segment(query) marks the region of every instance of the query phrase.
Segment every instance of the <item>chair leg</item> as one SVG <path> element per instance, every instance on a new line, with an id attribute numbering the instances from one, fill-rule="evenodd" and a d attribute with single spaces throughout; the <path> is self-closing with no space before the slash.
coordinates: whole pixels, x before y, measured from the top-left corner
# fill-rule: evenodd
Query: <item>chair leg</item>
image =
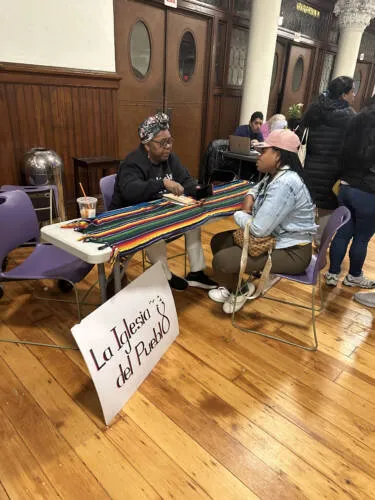
<path id="1" fill-rule="evenodd" d="M 68 345 L 52 344 L 37 342 L 25 341 L 14 339 L 1 339 L 0 337 L 0 342 L 6 343 L 10 343 L 27 345 L 36 346 L 47 347 L 65 350 L 80 350 L 77 346 Z M 75 293 L 78 316 L 79 321 L 81 321 L 81 315 L 79 298 L 79 294 L 77 288 L 73 282 L 66 280 L 72 285 Z M 89 290 L 90 292 L 95 284 L 94 284 Z M 49 300 L 47 299 L 40 299 L 43 300 Z M 61 302 L 67 302 L 66 300 Z M 86 294 L 85 296 L 87 296 L 87 292 Z"/>
<path id="2" fill-rule="evenodd" d="M 184 277 L 188 276 L 187 275 L 187 248 L 186 239 L 184 236 Z"/>
<path id="3" fill-rule="evenodd" d="M 0 337 L 0 342 L 5 343 L 10 343 L 26 345 L 37 346 L 54 348 L 64 350 L 78 350 L 80 349 L 76 346 L 67 346 L 55 344 L 51 344 L 35 342 L 18 340 L 14 339 L 1 339 Z"/>
<path id="4" fill-rule="evenodd" d="M 267 338 L 274 340 L 296 347 L 309 351 L 316 351 L 318 347 L 318 342 L 316 330 L 315 317 L 315 312 L 317 312 L 315 309 L 315 285 L 312 288 L 312 304 L 311 308 L 303 306 L 296 304 L 290 303 L 288 304 L 294 305 L 308 309 L 310 309 L 312 313 L 312 322 L 314 339 L 314 343 L 312 346 L 308 346 L 287 340 L 286 339 L 261 332 L 244 327 L 236 323 L 235 316 L 235 304 L 233 309 L 232 318 L 232 324 L 235 328 L 245 332 L 255 334 Z M 289 303 L 285 301 L 281 301 L 279 302 Z"/>
<path id="5" fill-rule="evenodd" d="M 142 264 L 143 272 L 145 272 L 146 268 L 146 260 L 145 251 L 143 248 L 142 253 Z"/>

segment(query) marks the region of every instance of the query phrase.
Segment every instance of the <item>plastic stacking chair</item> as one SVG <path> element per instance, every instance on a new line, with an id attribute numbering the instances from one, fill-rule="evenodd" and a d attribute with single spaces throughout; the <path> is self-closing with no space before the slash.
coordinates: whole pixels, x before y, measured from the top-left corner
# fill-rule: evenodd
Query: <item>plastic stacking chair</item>
<path id="1" fill-rule="evenodd" d="M 118 174 L 113 174 L 101 178 L 99 182 L 100 188 L 103 198 L 103 203 L 105 211 L 108 211 L 110 206 L 114 190 L 115 180 L 116 182 L 116 175 Z"/>
<path id="2" fill-rule="evenodd" d="M 235 313 L 232 314 L 232 323 L 234 327 L 243 331 L 260 335 L 264 337 L 279 341 L 283 343 L 311 351 L 316 351 L 318 347 L 318 343 L 315 320 L 316 321 L 315 313 L 321 311 L 324 305 L 321 285 L 320 272 L 325 267 L 327 260 L 327 251 L 330 243 L 338 229 L 348 222 L 351 218 L 350 211 L 342 205 L 333 212 L 323 233 L 318 254 L 313 256 L 309 265 L 303 274 L 299 275 L 293 275 L 281 274 L 275 275 L 281 278 L 311 286 L 312 295 L 311 302 L 311 307 L 297 303 L 265 296 L 263 298 L 305 309 L 311 310 L 312 314 L 312 322 L 314 338 L 314 344 L 309 346 L 290 341 L 283 338 L 267 334 L 244 327 L 238 324 L 235 319 Z M 318 285 L 320 296 L 320 307 L 316 308 L 315 303 L 315 294 L 317 285 Z"/>
<path id="3" fill-rule="evenodd" d="M 54 205 L 56 208 L 56 213 L 58 210 L 58 190 L 56 185 L 40 185 L 36 186 L 10 185 L 2 185 L 0 188 L 0 192 L 5 192 L 17 190 L 21 190 L 32 196 L 34 194 L 48 193 L 49 197 L 49 205 L 45 207 L 35 208 L 34 209 L 36 212 L 47 211 L 49 212 L 49 223 L 52 224 L 53 222 Z M 59 214 L 56 215 L 59 216 Z"/>
<path id="4" fill-rule="evenodd" d="M 67 281 L 74 290 L 79 319 L 81 319 L 80 305 L 78 291 L 75 285 L 87 275 L 93 266 L 52 245 L 37 243 L 32 252 L 21 264 L 7 271 L 0 271 L 0 283 L 22 280 L 31 280 L 52 279 L 61 281 L 61 284 Z M 38 221 L 30 199 L 24 191 L 17 190 L 0 193 L 0 224 L 2 235 L 0 242 L 0 264 L 9 253 L 24 243 L 33 239 L 39 240 L 39 230 Z M 36 345 L 40 344 L 32 342 L 15 341 L 21 343 Z M 47 345 L 53 347 L 67 348 L 65 346 Z"/>
<path id="5" fill-rule="evenodd" d="M 99 183 L 101 192 L 103 197 L 103 201 L 104 209 L 108 211 L 112 199 L 116 177 L 117 174 L 113 174 L 101 178 Z M 184 257 L 185 275 L 187 274 L 186 247 L 186 241 L 185 246 L 184 252 L 169 257 L 169 259 L 173 259 L 182 256 Z M 142 260 L 143 270 L 144 272 L 148 264 L 146 263 L 150 264 L 147 259 L 145 250 L 142 250 Z M 181 237 L 182 235 L 165 240 L 167 243 L 175 240 Z"/>

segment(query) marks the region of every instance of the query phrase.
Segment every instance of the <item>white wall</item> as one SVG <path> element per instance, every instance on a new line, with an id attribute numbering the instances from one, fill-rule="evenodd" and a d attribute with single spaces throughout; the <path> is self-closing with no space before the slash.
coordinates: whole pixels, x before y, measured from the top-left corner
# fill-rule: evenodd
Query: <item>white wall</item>
<path id="1" fill-rule="evenodd" d="M 113 0 L 0 0 L 0 61 L 51 66 L 107 71 L 115 71 Z"/>

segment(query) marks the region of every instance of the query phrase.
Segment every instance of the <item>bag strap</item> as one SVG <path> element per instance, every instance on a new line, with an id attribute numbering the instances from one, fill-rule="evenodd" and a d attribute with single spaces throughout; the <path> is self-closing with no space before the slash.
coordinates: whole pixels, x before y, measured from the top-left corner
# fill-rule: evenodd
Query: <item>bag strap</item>
<path id="1" fill-rule="evenodd" d="M 242 279 L 245 272 L 248 259 L 249 236 L 250 226 L 252 219 L 251 217 L 246 223 L 244 230 L 244 244 L 242 250 L 240 265 L 240 269 L 237 286 L 236 293 L 236 297 L 241 289 L 242 283 Z M 247 297 L 248 300 L 253 300 L 257 298 L 264 293 L 268 280 L 272 266 L 272 260 L 271 256 L 272 252 L 272 248 L 268 252 L 268 256 L 259 281 L 257 288 L 252 295 Z"/>
<path id="2" fill-rule="evenodd" d="M 303 144 L 307 144 L 308 137 L 309 133 L 309 129 L 307 126 L 304 130 L 302 137 L 300 143 L 301 141 L 301 145 Z"/>

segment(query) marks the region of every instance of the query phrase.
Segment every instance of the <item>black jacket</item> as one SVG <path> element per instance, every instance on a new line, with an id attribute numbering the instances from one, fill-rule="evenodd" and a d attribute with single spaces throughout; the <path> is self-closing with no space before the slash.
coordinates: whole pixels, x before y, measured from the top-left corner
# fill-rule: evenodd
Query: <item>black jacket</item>
<path id="1" fill-rule="evenodd" d="M 375 194 L 375 106 L 365 109 L 352 120 L 346 135 L 342 152 L 340 178 L 345 181 L 353 187 L 369 193 Z"/>
<path id="2" fill-rule="evenodd" d="M 310 190 L 315 203 L 319 208 L 326 209 L 335 209 L 337 206 L 337 200 L 335 196 L 332 192 L 332 186 L 339 177 L 340 168 L 339 161 L 346 131 L 355 113 L 348 103 L 340 99 L 336 100 L 330 100 L 321 96 L 320 102 L 311 105 L 304 116 L 300 129 L 302 130 L 306 127 L 309 127 L 309 134 L 307 144 L 307 151 L 304 168 L 306 176 L 306 182 Z"/>
<path id="3" fill-rule="evenodd" d="M 142 202 L 149 201 L 160 198 L 165 191 L 163 179 L 168 178 L 180 183 L 185 189 L 185 194 L 190 195 L 194 194 L 196 190 L 197 181 L 191 177 L 186 168 L 182 166 L 177 156 L 172 152 L 167 161 L 157 165 L 152 164 L 148 158 L 146 150 L 141 144 L 136 150 L 130 153 L 120 165 L 115 184 L 114 191 L 110 208 L 111 210 L 128 206 Z"/>

